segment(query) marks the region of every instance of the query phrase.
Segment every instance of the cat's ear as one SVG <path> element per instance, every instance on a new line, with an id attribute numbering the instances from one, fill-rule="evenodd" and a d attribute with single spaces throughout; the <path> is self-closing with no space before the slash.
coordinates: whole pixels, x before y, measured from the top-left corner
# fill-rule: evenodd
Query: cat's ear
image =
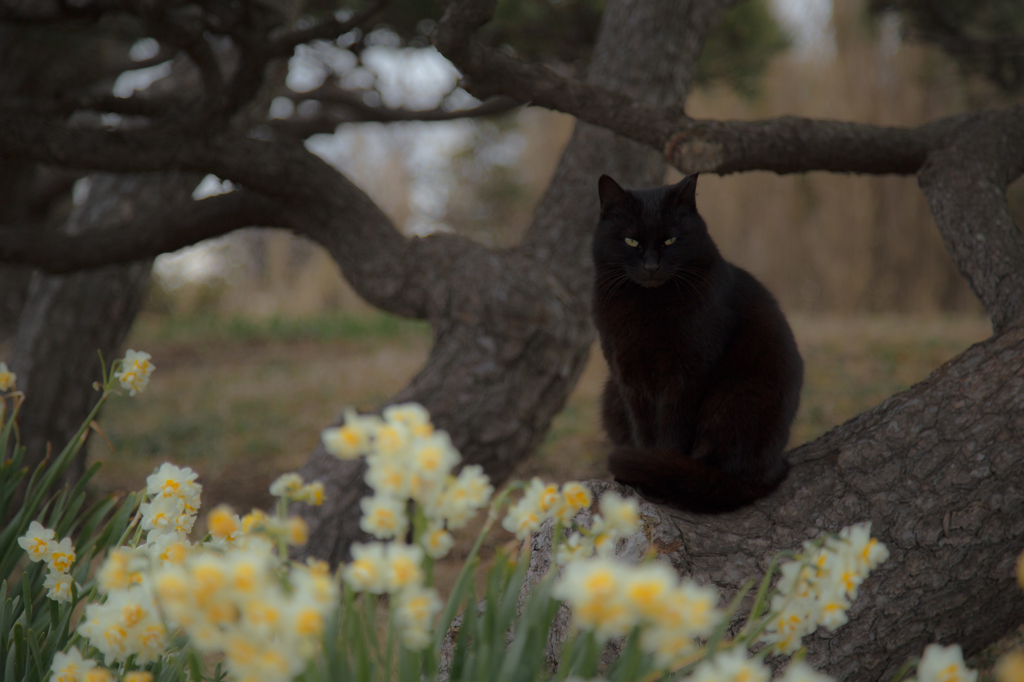
<path id="1" fill-rule="evenodd" d="M 678 183 L 672 187 L 669 196 L 669 200 L 673 206 L 687 208 L 696 211 L 695 194 L 698 174 L 695 173 L 685 177 Z"/>
<path id="2" fill-rule="evenodd" d="M 598 186 L 601 210 L 602 214 L 606 213 L 616 208 L 625 206 L 632 196 L 613 179 L 607 175 L 602 175 L 599 180 Z"/>

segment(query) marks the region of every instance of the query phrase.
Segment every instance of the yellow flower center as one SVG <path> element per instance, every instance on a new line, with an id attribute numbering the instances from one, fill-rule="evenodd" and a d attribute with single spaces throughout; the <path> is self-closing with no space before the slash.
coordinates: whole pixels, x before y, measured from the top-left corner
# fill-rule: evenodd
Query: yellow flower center
<path id="1" fill-rule="evenodd" d="M 296 620 L 296 629 L 299 634 L 305 636 L 313 636 L 318 635 L 322 632 L 323 624 L 322 616 L 313 608 L 304 608 L 299 611 Z"/>
<path id="2" fill-rule="evenodd" d="M 74 553 L 54 552 L 52 556 L 52 561 L 55 569 L 60 572 L 68 572 L 75 556 Z"/>
<path id="3" fill-rule="evenodd" d="M 438 470 L 441 464 L 442 458 L 442 454 L 439 448 L 435 447 L 428 447 L 421 450 L 418 454 L 417 459 L 420 467 L 426 471 L 432 472 Z"/>
<path id="4" fill-rule="evenodd" d="M 608 595 L 613 591 L 615 584 L 615 579 L 611 572 L 603 569 L 592 574 L 585 579 L 584 585 L 592 595 Z"/>
<path id="5" fill-rule="evenodd" d="M 145 609 L 139 604 L 129 604 L 122 609 L 122 618 L 126 625 L 130 627 L 135 625 L 145 617 L 146 613 Z"/>
<path id="6" fill-rule="evenodd" d="M 396 583 L 400 586 L 406 585 L 415 579 L 418 574 L 418 567 L 415 562 L 403 557 L 395 560 L 392 566 L 393 575 Z"/>
<path id="7" fill-rule="evenodd" d="M 373 522 L 376 527 L 387 530 L 395 529 L 396 520 L 395 515 L 391 510 L 383 509 L 376 509 L 373 515 Z"/>

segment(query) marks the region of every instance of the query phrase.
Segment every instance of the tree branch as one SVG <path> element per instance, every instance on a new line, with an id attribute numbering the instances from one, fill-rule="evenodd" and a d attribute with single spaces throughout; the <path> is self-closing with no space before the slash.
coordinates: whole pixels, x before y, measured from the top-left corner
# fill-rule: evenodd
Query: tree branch
<path id="1" fill-rule="evenodd" d="M 345 21 L 340 21 L 334 18 L 329 19 L 311 27 L 286 33 L 270 42 L 268 46 L 268 55 L 273 56 L 290 56 L 298 45 L 315 40 L 332 40 L 362 25 L 381 10 L 388 4 L 388 0 L 375 0 L 371 4 Z"/>
<path id="2" fill-rule="evenodd" d="M 55 24 L 73 22 L 95 22 L 108 12 L 121 11 L 128 11 L 129 3 L 122 0 L 96 0 L 98 1 L 87 5 L 71 5 L 64 1 L 47 3 L 40 3 L 32 8 L 33 12 L 23 12 L 6 7 L 0 6 L 0 21 L 16 24 Z"/>
<path id="3" fill-rule="evenodd" d="M 401 316 L 425 318 L 445 299 L 452 259 L 463 251 L 449 247 L 440 256 L 427 254 L 435 239 L 406 239 L 373 201 L 335 169 L 293 140 L 260 141 L 228 130 L 207 138 L 166 128 L 137 131 L 102 131 L 70 128 L 57 121 L 0 112 L 0 155 L 78 168 L 116 172 L 135 172 L 180 170 L 214 174 L 281 202 L 280 222 L 325 246 L 358 293 L 370 304 Z"/>
<path id="4" fill-rule="evenodd" d="M 243 189 L 172 207 L 157 207 L 152 212 L 136 216 L 129 222 L 114 228 L 84 234 L 68 235 L 43 231 L 30 227 L 6 226 L 0 230 L 0 261 L 31 265 L 54 275 L 112 264 L 151 258 L 247 226 L 277 226 L 281 224 L 279 203 L 255 192 Z"/>
<path id="5" fill-rule="evenodd" d="M 1024 238 L 1010 213 L 1006 198 L 1006 187 L 1024 172 L 1024 104 L 975 120 L 958 131 L 947 148 L 933 152 L 919 175 L 919 180 L 948 251 L 991 315 L 994 330 L 998 333 L 1012 325 L 1024 322 Z"/>
<path id="6" fill-rule="evenodd" d="M 683 173 L 712 172 L 720 174 L 756 170 L 767 170 L 781 174 L 814 171 L 822 171 L 879 174 L 913 174 L 920 168 L 929 152 L 944 147 L 958 127 L 987 114 L 973 113 L 945 118 L 916 128 L 886 127 L 858 123 L 787 117 L 757 121 L 707 121 L 688 119 L 682 120 L 663 147 L 667 160 Z"/>
<path id="7" fill-rule="evenodd" d="M 114 113 L 125 116 L 140 116 L 153 117 L 162 116 L 187 107 L 188 103 L 176 97 L 166 96 L 159 97 L 135 95 L 125 98 L 103 93 L 78 96 L 63 96 L 58 98 L 42 100 L 35 98 L 12 97 L 5 99 L 4 106 L 15 111 L 32 113 L 46 116 L 59 115 L 66 116 L 78 111 L 93 111 L 105 113 Z"/>
<path id="8" fill-rule="evenodd" d="M 273 120 L 268 123 L 272 129 L 285 136 L 304 139 L 315 134 L 331 134 L 340 124 L 362 122 L 382 122 L 423 121 L 430 122 L 482 117 L 504 113 L 521 105 L 509 97 L 496 97 L 470 109 L 448 110 L 441 107 L 427 110 L 418 110 L 403 108 L 393 108 L 380 105 L 368 105 L 355 93 L 340 92 L 328 98 L 310 97 L 315 91 L 301 97 L 334 106 L 315 116 Z"/>

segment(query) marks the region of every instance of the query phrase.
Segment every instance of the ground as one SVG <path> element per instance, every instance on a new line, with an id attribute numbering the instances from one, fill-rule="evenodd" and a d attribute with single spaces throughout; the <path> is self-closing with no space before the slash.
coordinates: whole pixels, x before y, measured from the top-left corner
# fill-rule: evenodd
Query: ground
<path id="1" fill-rule="evenodd" d="M 402 387 L 424 362 L 431 338 L 427 326 L 379 314 L 338 315 L 292 321 L 276 319 L 260 322 L 202 317 L 176 318 L 143 315 L 130 335 L 128 347 L 149 351 L 157 368 L 147 391 L 133 399 L 114 397 L 99 421 L 114 451 L 100 438 L 91 439 L 89 456 L 107 463 L 93 484 L 96 493 L 140 488 L 146 475 L 165 460 L 199 470 L 204 487 L 204 507 L 226 501 L 242 511 L 270 505 L 268 485 L 279 474 L 299 467 L 317 442 L 320 431 L 346 405 L 371 411 Z M 806 380 L 790 445 L 798 445 L 919 381 L 944 362 L 991 333 L 987 319 L 969 317 L 865 317 L 834 319 L 796 316 L 791 320 L 806 364 Z M 598 401 L 607 369 L 596 345 L 584 374 L 537 455 L 519 467 L 516 478 L 539 476 L 556 481 L 605 477 L 604 460 L 608 447 L 599 426 Z"/>

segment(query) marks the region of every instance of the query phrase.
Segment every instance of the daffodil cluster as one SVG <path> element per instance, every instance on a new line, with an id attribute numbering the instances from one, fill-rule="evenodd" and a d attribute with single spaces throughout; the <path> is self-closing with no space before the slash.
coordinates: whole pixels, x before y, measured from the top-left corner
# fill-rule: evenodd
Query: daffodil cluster
<path id="1" fill-rule="evenodd" d="M 88 658 L 83 658 L 78 648 L 73 646 L 67 653 L 57 652 L 54 656 L 51 666 L 50 682 L 114 682 L 116 676 L 109 670 L 97 666 L 96 662 Z M 124 677 L 124 682 L 153 682 L 151 673 L 129 672 Z"/>
<path id="2" fill-rule="evenodd" d="M 151 355 L 145 352 L 129 349 L 121 362 L 119 371 L 114 372 L 114 377 L 119 381 L 122 388 L 129 390 L 129 394 L 133 396 L 143 391 L 148 384 L 150 375 L 155 371 L 155 366 L 151 361 Z"/>
<path id="3" fill-rule="evenodd" d="M 104 657 L 104 662 L 108 667 L 116 661 L 122 662 L 134 655 L 136 663 L 141 665 L 158 660 L 167 648 L 168 641 L 165 627 L 161 619 L 159 610 L 147 580 L 141 577 L 137 583 L 122 589 L 111 590 L 107 595 L 106 601 L 89 604 L 78 627 L 78 633 L 96 647 Z"/>
<path id="4" fill-rule="evenodd" d="M 201 486 L 194 471 L 165 463 L 147 478 L 147 501 L 140 506 L 140 531 L 146 531 L 146 539 L 135 547 L 120 547 L 110 552 L 96 579 L 106 601 L 88 604 L 77 631 L 100 651 L 107 666 L 135 655 L 137 663 L 144 664 L 160 657 L 167 647 L 168 637 L 152 585 L 152 569 L 163 564 L 183 561 L 192 546 L 187 537 L 194 524 L 200 504 Z"/>
<path id="5" fill-rule="evenodd" d="M 187 537 L 200 503 L 201 488 L 192 470 L 165 464 L 146 480 L 150 501 L 140 506 L 140 531 L 146 530 L 145 539 L 134 547 L 120 547 L 111 552 L 97 574 L 97 584 L 106 601 L 88 605 L 77 631 L 101 652 L 107 666 L 133 658 L 140 666 L 160 658 L 170 645 L 168 630 L 185 634 L 193 647 L 202 654 L 224 655 L 231 680 L 288 681 L 302 671 L 318 646 L 326 618 L 338 605 L 338 586 L 323 562 L 292 566 L 278 549 L 289 544 L 304 544 L 309 534 L 301 518 L 283 519 L 256 510 L 242 519 L 224 504 L 212 510 L 207 520 L 211 540 L 194 546 Z"/>
<path id="6" fill-rule="evenodd" d="M 142 504 L 140 510 L 142 517 L 142 529 L 148 532 L 147 538 L 150 543 L 165 535 L 183 540 L 192 530 L 201 502 L 201 485 L 196 482 L 197 474 L 189 468 L 181 468 L 165 462 L 155 473 L 147 477 L 147 487 L 146 491 L 150 501 Z"/>
<path id="7" fill-rule="evenodd" d="M 558 546 L 555 555 L 556 563 L 563 565 L 575 560 L 588 558 L 592 556 L 611 557 L 614 553 L 616 542 L 620 539 L 631 536 L 639 530 L 640 524 L 639 508 L 636 500 L 624 498 L 613 492 L 606 492 L 600 499 L 599 512 L 594 513 L 589 528 L 577 527 L 576 532 L 570 534 L 566 541 Z M 572 482 L 562 485 L 568 499 L 575 499 L 568 506 L 589 507 L 591 502 L 589 490 L 582 484 Z"/>
<path id="8" fill-rule="evenodd" d="M 858 587 L 872 570 L 888 558 L 889 553 L 885 545 L 870 536 L 870 522 L 844 528 L 838 536 L 827 539 L 823 545 L 809 542 L 805 543 L 803 552 L 780 566 L 781 574 L 776 593 L 771 602 L 771 613 L 762 640 L 789 655 L 800 648 L 803 637 L 813 633 L 820 625 L 832 630 L 848 622 L 847 611 L 857 595 Z"/>
<path id="9" fill-rule="evenodd" d="M 294 501 L 303 502 L 315 506 L 320 506 L 324 499 L 324 487 L 322 482 L 318 481 L 307 484 L 298 473 L 290 472 L 279 476 L 270 486 L 270 494 L 287 501 Z"/>
<path id="10" fill-rule="evenodd" d="M 18 538 L 18 543 L 26 552 L 31 562 L 45 562 L 47 566 L 47 576 L 44 583 L 49 598 L 58 602 L 69 602 L 72 598 L 72 588 L 75 584 L 70 574 L 70 570 L 76 559 L 75 551 L 71 539 L 66 537 L 58 542 L 54 530 L 45 528 L 38 521 L 32 521 L 24 536 Z"/>
<path id="11" fill-rule="evenodd" d="M 0 393 L 16 390 L 16 381 L 17 375 L 13 372 L 9 370 L 7 364 L 4 362 L 0 362 Z"/>
<path id="12" fill-rule="evenodd" d="M 185 633 L 194 647 L 203 654 L 224 654 L 231 679 L 246 681 L 286 682 L 301 672 L 317 649 L 326 619 L 338 605 L 338 588 L 325 563 L 314 562 L 310 565 L 288 564 L 274 552 L 275 544 L 268 538 L 255 534 L 235 548 L 225 552 L 200 548 L 189 551 L 182 562 L 165 562 L 152 573 L 153 590 L 169 626 Z"/>
<path id="13" fill-rule="evenodd" d="M 567 482 L 560 487 L 556 484 L 547 484 L 535 476 L 530 482 L 521 498 L 509 510 L 503 521 L 503 527 L 521 540 L 538 531 L 543 523 L 549 519 L 555 519 L 564 526 L 569 526 L 579 511 L 590 506 L 592 499 L 589 489 L 578 482 Z"/>
<path id="14" fill-rule="evenodd" d="M 347 412 L 344 426 L 324 430 L 322 437 L 327 452 L 345 460 L 365 455 L 367 466 L 365 480 L 375 493 L 361 500 L 361 529 L 385 542 L 355 543 L 352 547 L 352 561 L 344 568 L 343 577 L 354 591 L 374 594 L 392 593 L 395 621 L 404 646 L 412 650 L 421 650 L 429 644 L 434 618 L 442 607 L 437 591 L 425 584 L 424 558 L 439 559 L 446 556 L 455 542 L 450 531 L 464 527 L 479 509 L 487 505 L 494 490 L 480 466 L 464 466 L 456 477 L 452 472 L 462 459 L 446 433 L 435 429 L 425 408 L 415 403 L 386 407 L 381 418 Z M 408 514 L 411 503 L 424 521 L 413 530 L 413 543 L 405 543 L 412 524 Z"/>
<path id="15" fill-rule="evenodd" d="M 690 580 L 682 580 L 669 565 L 655 562 L 634 566 L 613 558 L 595 557 L 570 561 L 555 586 L 553 596 L 567 603 L 572 609 L 574 625 L 593 631 L 599 642 L 626 635 L 636 626 L 645 627 L 641 644 L 644 649 L 655 656 L 659 664 L 666 666 L 696 650 L 695 638 L 708 636 L 723 616 L 717 605 L 720 597 L 713 588 L 701 586 Z"/>
<path id="16" fill-rule="evenodd" d="M 578 528 L 556 547 L 556 563 L 566 566 L 552 593 L 571 607 L 575 626 L 592 631 L 598 641 L 624 636 L 636 627 L 643 627 L 642 648 L 654 656 L 659 665 L 666 667 L 698 650 L 695 638 L 707 637 L 722 618 L 717 591 L 688 580 L 681 580 L 676 572 L 666 564 L 652 562 L 634 566 L 613 557 L 616 541 L 637 532 L 640 524 L 638 503 L 612 492 L 607 492 L 600 498 L 599 512 L 594 513 L 589 528 Z M 545 506 L 554 509 L 590 506 L 590 491 L 578 483 L 568 483 L 561 488 L 567 501 L 561 508 L 557 501 Z M 516 512 L 521 519 L 529 510 L 518 510 L 525 500 L 539 499 L 532 482 L 530 488 L 505 520 L 509 529 L 508 521 Z M 563 521 L 557 512 L 549 516 Z M 544 494 L 539 498 L 544 505 Z"/>
<path id="17" fill-rule="evenodd" d="M 462 459 L 446 433 L 435 429 L 424 407 L 411 403 L 386 407 L 381 418 L 347 412 L 344 426 L 325 430 L 321 437 L 328 452 L 342 459 L 351 459 L 365 455 L 367 467 L 365 478 L 375 495 L 361 499 L 361 529 L 380 539 L 403 538 L 409 529 L 408 504 L 411 500 L 423 512 L 427 525 L 416 541 L 421 541 L 429 556 L 436 559 L 445 556 L 452 545 L 449 531 L 461 528 L 490 500 L 493 489 L 481 467 L 474 465 L 463 466 L 457 477 L 451 473 Z"/>

